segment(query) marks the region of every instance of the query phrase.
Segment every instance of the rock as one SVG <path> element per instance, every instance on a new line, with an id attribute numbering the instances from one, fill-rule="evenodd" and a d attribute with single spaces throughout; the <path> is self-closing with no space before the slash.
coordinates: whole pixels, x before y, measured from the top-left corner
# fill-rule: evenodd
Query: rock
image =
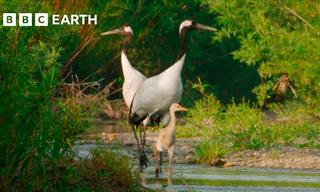
<path id="1" fill-rule="evenodd" d="M 210 165 L 213 166 L 220 167 L 225 165 L 226 163 L 226 161 L 222 160 L 219 158 L 217 159 L 215 159 L 210 162 Z"/>
<path id="2" fill-rule="evenodd" d="M 227 167 L 232 167 L 236 165 L 230 162 L 227 162 L 222 166 Z"/>

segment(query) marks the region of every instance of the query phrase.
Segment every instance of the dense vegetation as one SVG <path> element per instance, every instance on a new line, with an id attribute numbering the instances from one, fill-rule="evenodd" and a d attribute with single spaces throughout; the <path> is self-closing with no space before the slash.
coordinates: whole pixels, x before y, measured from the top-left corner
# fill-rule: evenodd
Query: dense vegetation
<path id="1" fill-rule="evenodd" d="M 47 12 L 51 14 L 66 14 L 85 13 L 98 15 L 98 25 L 89 25 L 34 27 L 0 27 L 0 99 L 0 145 L 1 153 L 0 160 L 1 188 L 16 190 L 26 189 L 45 190 L 59 190 L 63 185 L 70 186 L 75 185 L 71 179 L 79 172 L 81 179 L 87 178 L 85 172 L 92 169 L 90 162 L 82 161 L 78 164 L 72 160 L 71 148 L 81 132 L 86 129 L 96 103 L 77 102 L 74 94 L 69 93 L 62 83 L 71 83 L 76 74 L 81 81 L 96 81 L 104 77 L 103 86 L 116 79 L 116 89 L 122 85 L 123 79 L 120 64 L 120 52 L 123 40 L 120 36 L 100 37 L 101 32 L 119 27 L 127 22 L 133 28 L 134 34 L 129 52 L 130 62 L 147 76 L 155 75 L 175 62 L 179 47 L 178 28 L 180 22 L 187 18 L 191 18 L 198 22 L 218 28 L 218 32 L 214 33 L 192 31 L 187 36 L 188 51 L 183 73 L 183 78 L 185 89 L 182 104 L 193 108 L 187 118 L 197 125 L 188 125 L 179 132 L 180 136 L 205 136 L 204 141 L 197 146 L 199 161 L 204 162 L 233 150 L 248 148 L 254 149 L 283 144 L 304 147 L 319 147 L 320 127 L 319 123 L 320 59 L 320 19 L 320 4 L 316 1 L 256 1 L 216 0 L 152 1 L 141 0 L 137 1 L 116 0 L 104 1 L 77 0 L 69 1 L 8 1 L 0 0 L 0 12 Z M 96 183 L 113 171 L 105 167 L 110 159 L 98 153 L 97 157 L 103 168 L 98 167 L 102 172 L 94 177 Z M 128 173 L 126 178 L 132 178 L 127 186 L 114 184 L 111 188 L 123 187 L 135 189 L 136 180 L 127 167 L 122 173 Z M 79 186 L 79 190 L 99 190 L 88 181 Z M 275 113 L 279 120 L 272 123 L 266 119 L 265 111 Z M 120 98 L 121 94 L 113 94 L 109 99 Z M 57 177 L 62 172 L 68 177 Z M 106 187 L 111 183 L 104 183 Z"/>
<path id="2" fill-rule="evenodd" d="M 208 162 L 227 153 L 241 149 L 259 149 L 263 147 L 273 147 L 277 146 L 320 147 L 319 96 L 319 48 L 320 36 L 319 31 L 320 23 L 318 19 L 320 4 L 314 1 L 204 1 L 204 5 L 208 6 L 212 13 L 216 14 L 216 21 L 221 27 L 214 38 L 214 42 L 223 42 L 228 39 L 235 39 L 240 46 L 231 53 L 233 58 L 246 66 L 254 66 L 260 77 L 257 85 L 250 91 L 255 94 L 254 99 L 243 98 L 241 102 L 235 98 L 229 105 L 221 105 L 217 98 L 222 102 L 218 94 L 210 95 L 203 99 L 196 102 L 195 107 L 190 115 L 191 120 L 202 125 L 202 130 L 198 130 L 197 135 L 205 135 L 206 139 L 196 147 L 198 162 Z M 195 87 L 202 93 L 206 87 L 212 84 L 205 85 L 201 82 Z M 243 79 L 239 78 L 237 83 L 246 83 Z M 190 128 L 184 131 L 189 132 Z M 203 124 L 209 121 L 209 124 Z M 202 111 L 201 115 L 197 114 Z"/>

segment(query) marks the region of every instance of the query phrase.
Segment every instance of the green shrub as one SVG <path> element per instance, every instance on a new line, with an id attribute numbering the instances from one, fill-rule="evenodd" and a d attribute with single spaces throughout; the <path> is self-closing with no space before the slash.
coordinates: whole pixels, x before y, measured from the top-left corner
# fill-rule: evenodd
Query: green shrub
<path id="1" fill-rule="evenodd" d="M 218 138 L 211 137 L 213 138 L 204 139 L 206 140 L 202 141 L 196 145 L 195 146 L 195 157 L 197 162 L 200 163 L 210 164 L 218 159 L 223 157 L 228 153 L 230 149 L 229 148 L 226 144 L 224 140 L 222 140 L 222 137 L 216 137 Z"/>
<path id="2" fill-rule="evenodd" d="M 188 124 L 178 128 L 177 134 L 182 137 L 198 136 L 203 140 L 195 145 L 196 157 L 197 162 L 204 163 L 210 163 L 220 157 L 233 151 L 249 149 L 258 150 L 262 148 L 266 148 L 284 146 L 290 146 L 316 148 L 320 147 L 319 137 L 320 135 L 320 123 L 317 114 L 318 108 L 311 109 L 306 105 L 302 103 L 293 102 L 288 102 L 284 105 L 280 104 L 274 104 L 272 109 L 275 117 L 270 118 L 267 114 L 261 111 L 261 109 L 251 106 L 247 103 L 233 104 L 227 105 L 225 111 L 221 105 L 218 109 L 214 106 L 212 110 L 208 109 L 208 104 L 212 102 L 212 98 L 204 98 L 197 102 L 194 108 L 190 109 L 187 119 Z M 203 124 L 204 120 L 210 118 L 214 119 L 213 124 Z M 188 136 L 186 133 L 190 133 Z"/>
<path id="3" fill-rule="evenodd" d="M 263 144 L 259 136 L 259 131 L 262 120 L 261 121 L 262 114 L 259 109 L 252 107 L 247 103 L 241 103 L 237 105 L 235 104 L 231 104 L 227 107 L 226 111 L 221 119 L 220 118 L 219 124 L 225 133 L 230 136 L 230 138 L 233 142 L 233 147 L 244 148 L 260 148 Z"/>
<path id="4" fill-rule="evenodd" d="M 63 85 L 64 81 L 61 75 L 63 66 L 61 60 L 65 61 L 78 42 L 69 43 L 75 38 L 76 26 L 71 31 L 69 27 L 61 26 L 49 26 L 47 27 L 1 27 L 0 43 L 0 98 L 1 102 L 0 109 L 0 147 L 1 151 L 0 160 L 0 191 L 61 191 L 68 187 L 73 190 L 72 186 L 85 191 L 96 189 L 93 182 L 81 189 L 84 178 L 77 180 L 76 172 L 81 168 L 88 175 L 91 171 L 90 167 L 77 167 L 79 163 L 89 164 L 89 160 L 78 162 L 73 160 L 73 152 L 71 147 L 85 129 L 89 127 L 89 123 L 96 104 L 91 102 L 84 103 L 78 102 L 77 94 L 66 94 L 67 90 Z M 5 12 L 23 12 L 29 12 L 35 12 L 52 10 L 48 2 L 25 1 L 27 2 L 10 1 L 4 4 L 1 0 L 0 11 Z M 102 169 L 108 169 L 106 163 L 120 165 L 114 168 L 119 170 L 123 166 L 128 166 L 124 159 L 117 161 L 113 154 L 113 161 L 106 161 L 106 156 L 100 156 L 96 159 L 103 159 Z M 126 177 L 121 181 L 111 176 L 108 184 L 116 189 L 116 185 L 125 185 L 124 180 L 133 181 Z M 102 171 L 95 179 L 103 183 L 106 177 Z M 117 176 L 121 176 L 120 172 Z"/>
<path id="5" fill-rule="evenodd" d="M 52 167 L 53 174 L 49 174 L 49 183 L 42 185 L 57 191 L 67 191 L 71 190 L 80 191 L 141 191 L 141 186 L 139 185 L 138 174 L 133 168 L 128 158 L 108 150 L 100 149 L 93 150 L 93 158 L 78 160 L 79 161 L 72 160 L 54 163 L 55 167 Z"/>
<path id="6" fill-rule="evenodd" d="M 220 114 L 221 114 L 222 106 L 218 100 L 215 97 L 211 96 L 207 96 L 204 98 L 200 99 L 195 102 L 193 107 L 188 110 L 185 120 L 187 121 L 187 125 L 183 126 L 178 126 L 177 130 L 177 136 L 180 137 L 189 137 L 200 136 L 206 134 L 211 134 L 213 133 L 209 133 L 213 131 L 215 124 L 216 118 L 219 118 Z"/>

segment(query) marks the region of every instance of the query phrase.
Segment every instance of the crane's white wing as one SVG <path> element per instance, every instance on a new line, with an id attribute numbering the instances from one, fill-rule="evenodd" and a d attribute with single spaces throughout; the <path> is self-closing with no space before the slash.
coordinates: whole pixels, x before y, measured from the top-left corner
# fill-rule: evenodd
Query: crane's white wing
<path id="1" fill-rule="evenodd" d="M 168 111 L 171 104 L 180 100 L 182 93 L 182 86 L 180 74 L 185 60 L 185 55 L 173 65 L 163 72 L 156 76 L 150 78 L 144 81 L 138 89 L 134 98 L 131 113 L 130 115 L 135 114 L 139 115 L 141 117 L 146 115 L 163 114 Z"/>
<path id="2" fill-rule="evenodd" d="M 122 52 L 121 55 L 121 59 L 122 67 L 124 78 L 123 90 L 122 91 L 125 102 L 128 108 L 130 107 L 131 103 L 132 100 L 135 93 L 143 81 L 147 79 L 143 74 L 134 68 L 133 68 L 124 52 Z"/>

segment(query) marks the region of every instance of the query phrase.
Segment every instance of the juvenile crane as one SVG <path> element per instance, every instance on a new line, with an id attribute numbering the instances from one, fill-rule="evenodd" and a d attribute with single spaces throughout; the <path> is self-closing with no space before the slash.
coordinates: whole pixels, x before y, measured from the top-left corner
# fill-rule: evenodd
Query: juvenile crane
<path id="1" fill-rule="evenodd" d="M 187 109 L 183 107 L 176 103 L 175 103 L 171 105 L 170 110 L 170 121 L 168 125 L 168 126 L 163 129 L 160 130 L 158 138 L 156 142 L 155 149 L 154 148 L 156 164 L 156 168 L 155 172 L 157 177 L 160 172 L 161 172 L 162 158 L 162 154 L 165 150 L 166 151 L 168 152 L 169 164 L 169 171 L 173 170 L 172 169 L 172 163 L 175 146 L 175 139 L 176 121 L 175 112 L 180 111 L 187 111 Z"/>
<path id="2" fill-rule="evenodd" d="M 141 122 L 146 118 L 154 119 L 161 118 L 162 123 L 165 125 L 167 124 L 170 118 L 169 109 L 171 104 L 180 101 L 182 95 L 183 89 L 181 78 L 181 72 L 184 64 L 186 53 L 185 36 L 187 32 L 193 29 L 202 29 L 210 31 L 216 31 L 216 29 L 208 26 L 197 23 L 191 20 L 186 20 L 181 23 L 179 28 L 180 46 L 180 51 L 178 56 L 178 60 L 170 67 L 161 73 L 146 80 L 142 83 L 136 92 L 130 107 L 129 116 L 129 122 L 133 130 L 137 130 Z M 146 164 L 147 160 L 144 151 L 140 151 L 140 164 L 141 170 Z M 138 143 L 145 143 L 145 138 L 140 137 Z"/>

